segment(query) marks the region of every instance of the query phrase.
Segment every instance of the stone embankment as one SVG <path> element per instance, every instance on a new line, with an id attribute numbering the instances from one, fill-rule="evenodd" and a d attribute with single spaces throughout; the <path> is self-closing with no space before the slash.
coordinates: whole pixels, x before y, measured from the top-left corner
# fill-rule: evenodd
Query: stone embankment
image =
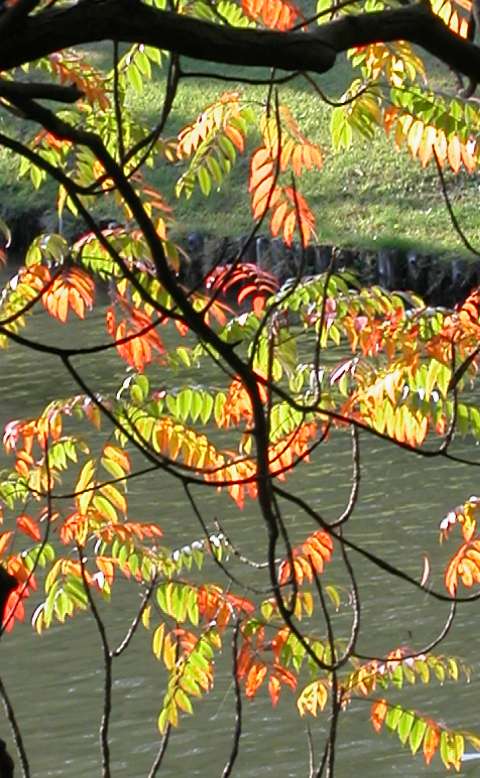
<path id="1" fill-rule="evenodd" d="M 407 249 L 392 248 L 364 249 L 340 248 L 325 244 L 307 246 L 303 256 L 298 244 L 289 249 L 280 238 L 271 239 L 261 235 L 247 242 L 246 237 L 234 238 L 221 238 L 205 235 L 200 232 L 191 232 L 180 241 L 191 260 L 183 263 L 182 274 L 188 284 L 197 285 L 214 266 L 231 262 L 242 252 L 242 261 L 258 265 L 261 269 L 271 271 L 282 283 L 289 278 L 296 276 L 301 268 L 304 276 L 314 275 L 326 271 L 333 259 L 333 270 L 353 270 L 363 285 L 377 284 L 390 291 L 412 291 L 422 296 L 429 305 L 450 307 L 463 300 L 473 288 L 480 285 L 480 259 L 446 258 L 411 248 Z M 44 230 L 43 219 L 39 213 L 31 212 L 9 221 L 14 236 L 10 254 L 14 260 L 20 261 L 32 239 Z"/>
<path id="2" fill-rule="evenodd" d="M 281 283 L 297 274 L 301 268 L 304 276 L 314 275 L 326 271 L 333 260 L 333 270 L 353 270 L 363 285 L 377 284 L 390 291 L 411 291 L 420 295 L 429 305 L 450 307 L 463 300 L 473 288 L 480 285 L 480 259 L 471 261 L 463 258 L 445 258 L 421 252 L 412 248 L 403 250 L 396 248 L 362 249 L 340 248 L 324 244 L 308 246 L 303 254 L 298 245 L 289 248 L 279 239 L 269 239 L 261 235 L 245 245 L 246 238 L 209 238 L 197 232 L 188 235 L 185 241 L 185 248 L 191 259 L 185 273 L 189 282 L 198 283 L 213 266 L 230 262 L 243 250 L 242 259 L 276 275 Z"/>

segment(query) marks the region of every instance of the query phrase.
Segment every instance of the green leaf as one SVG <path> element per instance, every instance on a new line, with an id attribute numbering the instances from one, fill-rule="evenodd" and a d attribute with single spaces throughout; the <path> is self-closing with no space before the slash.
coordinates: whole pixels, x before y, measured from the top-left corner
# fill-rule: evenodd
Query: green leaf
<path id="1" fill-rule="evenodd" d="M 393 671 L 391 675 L 391 680 L 393 684 L 396 688 L 402 688 L 403 684 L 404 676 L 402 664 L 398 664 Z"/>
<path id="2" fill-rule="evenodd" d="M 447 657 L 447 663 L 448 671 L 452 679 L 456 681 L 459 679 L 459 669 L 458 662 L 452 657 Z"/>
<path id="3" fill-rule="evenodd" d="M 353 132 L 342 107 L 338 107 L 332 111 L 331 120 L 331 132 L 332 144 L 335 151 L 347 150 L 351 146 L 353 139 Z"/>
<path id="4" fill-rule="evenodd" d="M 202 396 L 202 406 L 200 414 L 200 417 L 203 424 L 207 424 L 210 419 L 212 411 L 214 407 L 214 401 L 210 394 L 205 392 Z"/>
<path id="5" fill-rule="evenodd" d="M 237 155 L 235 146 L 229 138 L 225 136 L 222 136 L 218 138 L 218 143 L 222 151 L 226 157 L 232 163 L 234 163 Z"/>
<path id="6" fill-rule="evenodd" d="M 470 410 L 470 421 L 472 428 L 472 432 L 475 437 L 480 438 L 480 410 L 473 406 Z"/>
<path id="7" fill-rule="evenodd" d="M 189 352 L 186 348 L 182 347 L 179 347 L 176 349 L 176 353 L 180 360 L 186 367 L 190 367 L 191 365 L 190 353 Z"/>
<path id="8" fill-rule="evenodd" d="M 223 179 L 223 174 L 219 164 L 217 160 L 211 155 L 207 159 L 207 165 L 209 170 L 217 184 L 219 187 L 222 183 Z"/>
<path id="9" fill-rule="evenodd" d="M 186 421 L 190 414 L 192 406 L 193 393 L 190 388 L 186 388 L 181 391 L 177 397 L 177 414 L 183 423 Z"/>
<path id="10" fill-rule="evenodd" d="M 452 372 L 451 368 L 445 365 L 441 364 L 437 377 L 437 385 L 442 396 L 442 397 L 446 398 L 448 391 L 448 387 L 452 376 Z"/>
<path id="11" fill-rule="evenodd" d="M 139 404 L 143 404 L 148 396 L 149 394 L 150 388 L 148 379 L 145 374 L 138 374 L 132 382 L 130 386 L 130 393 L 133 401 Z"/>
<path id="12" fill-rule="evenodd" d="M 428 665 L 426 661 L 422 659 L 416 659 L 414 664 L 415 670 L 418 674 L 424 684 L 428 684 L 430 679 L 430 671 Z"/>
<path id="13" fill-rule="evenodd" d="M 422 743 L 425 732 L 427 728 L 427 723 L 423 719 L 417 718 L 410 732 L 409 739 L 409 743 L 412 753 L 412 754 L 416 754 Z"/>
<path id="14" fill-rule="evenodd" d="M 442 683 L 444 682 L 446 677 L 446 673 L 445 668 L 441 661 L 434 657 L 430 657 L 428 661 L 430 666 L 434 673 L 437 679 Z"/>
<path id="15" fill-rule="evenodd" d="M 211 178 L 208 172 L 205 167 L 200 167 L 197 171 L 197 177 L 202 193 L 207 197 L 210 193 L 212 185 Z"/>
<path id="16" fill-rule="evenodd" d="M 191 589 L 188 595 L 187 600 L 187 609 L 188 617 L 191 622 L 194 626 L 197 626 L 199 622 L 199 617 L 198 598 L 196 589 Z"/>
<path id="17" fill-rule="evenodd" d="M 162 611 L 168 614 L 169 610 L 167 603 L 167 589 L 168 583 L 162 583 L 157 587 L 156 596 L 157 602 L 159 606 Z"/>
<path id="18" fill-rule="evenodd" d="M 158 719 L 158 728 L 161 734 L 164 734 L 169 724 L 168 709 L 164 708 L 161 712 Z"/>
<path id="19" fill-rule="evenodd" d="M 144 52 L 139 50 L 135 55 L 134 61 L 136 66 L 140 72 L 143 76 L 150 80 L 152 75 L 150 62 L 148 58 Z"/>
<path id="20" fill-rule="evenodd" d="M 226 400 L 226 396 L 222 393 L 218 393 L 215 398 L 214 405 L 214 417 L 218 427 L 223 416 L 223 410 Z"/>
<path id="21" fill-rule="evenodd" d="M 143 82 L 141 74 L 134 63 L 132 62 L 127 69 L 126 73 L 129 82 L 134 89 L 138 94 L 143 94 Z"/>
<path id="22" fill-rule="evenodd" d="M 97 493 L 93 498 L 92 504 L 95 508 L 101 515 L 109 520 L 113 523 L 118 523 L 118 518 L 117 513 L 115 509 L 111 503 L 103 496 Z"/>
<path id="23" fill-rule="evenodd" d="M 190 410 L 190 414 L 192 422 L 196 422 L 200 416 L 203 406 L 203 394 L 198 390 L 192 390 L 191 405 Z"/>
<path id="24" fill-rule="evenodd" d="M 437 382 L 440 373 L 443 366 L 436 359 L 432 359 L 428 367 L 428 368 L 425 386 L 426 395 L 426 399 L 429 400 L 433 389 Z"/>
<path id="25" fill-rule="evenodd" d="M 401 707 L 397 705 L 397 706 L 390 708 L 387 713 L 385 719 L 386 726 L 390 729 L 394 731 L 396 730 L 399 721 L 402 715 L 403 711 Z"/>
<path id="26" fill-rule="evenodd" d="M 189 698 L 181 688 L 177 688 L 175 695 L 175 702 L 178 707 L 183 711 L 187 713 L 192 714 L 193 710 L 192 704 Z"/>
<path id="27" fill-rule="evenodd" d="M 34 165 L 32 165 L 30 169 L 30 175 L 31 179 L 34 189 L 39 189 L 45 177 L 43 173 L 39 168 Z"/>
<path id="28" fill-rule="evenodd" d="M 183 689 L 191 695 L 198 697 L 201 696 L 202 692 L 201 688 L 192 676 L 188 674 L 184 674 L 180 681 L 181 688 Z"/>
<path id="29" fill-rule="evenodd" d="M 121 466 L 116 462 L 111 459 L 105 457 L 101 460 L 104 468 L 115 478 L 122 478 L 125 476 L 125 472 Z"/>
<path id="30" fill-rule="evenodd" d="M 331 585 L 327 585 L 325 588 L 325 592 L 328 596 L 332 602 L 337 611 L 340 609 L 341 603 L 341 597 L 339 592 L 337 588 Z"/>
<path id="31" fill-rule="evenodd" d="M 169 584 L 172 587 L 171 592 L 172 596 L 170 601 L 171 607 L 171 615 L 179 622 L 185 622 L 187 611 L 187 599 L 190 587 L 179 584 Z"/>
<path id="32" fill-rule="evenodd" d="M 410 711 L 403 711 L 398 721 L 397 730 L 400 741 L 404 744 L 406 743 L 408 739 L 413 726 L 415 721 L 415 715 Z"/>

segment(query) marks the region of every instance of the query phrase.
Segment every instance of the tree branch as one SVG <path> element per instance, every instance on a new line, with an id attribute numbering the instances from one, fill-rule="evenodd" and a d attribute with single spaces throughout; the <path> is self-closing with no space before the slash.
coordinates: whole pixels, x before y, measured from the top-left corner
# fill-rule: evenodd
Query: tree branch
<path id="1" fill-rule="evenodd" d="M 74 85 L 66 86 L 52 84 L 29 82 L 17 82 L 0 79 L 0 97 L 12 98 L 21 97 L 32 99 L 45 99 L 65 103 L 74 103 L 85 94 Z"/>
<path id="2" fill-rule="evenodd" d="M 313 31 L 282 32 L 228 27 L 153 8 L 135 0 L 101 0 L 94 2 L 82 1 L 68 8 L 48 10 L 25 19 L 22 29 L 14 36 L 0 34 L 0 70 L 7 70 L 68 47 L 104 40 L 146 44 L 200 60 L 244 67 L 262 66 L 292 71 L 328 72 L 334 65 L 337 54 L 354 47 L 382 41 L 406 40 L 418 45 L 455 70 L 473 79 L 480 80 L 480 48 L 450 31 L 442 21 L 430 11 L 427 3 L 420 2 L 414 5 L 379 12 L 345 16 L 323 24 Z"/>

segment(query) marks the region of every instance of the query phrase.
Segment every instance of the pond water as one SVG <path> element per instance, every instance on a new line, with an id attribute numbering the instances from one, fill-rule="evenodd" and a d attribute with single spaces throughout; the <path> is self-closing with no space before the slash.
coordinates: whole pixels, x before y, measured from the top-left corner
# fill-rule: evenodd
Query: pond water
<path id="1" fill-rule="evenodd" d="M 39 638 L 28 625 L 20 625 L 1 642 L 1 674 L 16 710 L 35 778 L 58 776 L 85 778 L 100 775 L 97 731 L 102 703 L 101 647 L 91 617 L 82 615 L 63 626 L 57 625 Z M 361 498 L 346 535 L 419 578 L 426 552 L 432 562 L 432 584 L 441 589 L 441 564 L 454 546 L 438 547 L 438 522 L 452 507 L 479 491 L 477 469 L 436 460 L 425 460 L 362 436 L 362 471 Z M 150 651 L 150 637 L 142 628 L 128 651 L 116 661 L 111 744 L 114 778 L 139 778 L 146 776 L 160 744 L 155 722 L 165 691 L 165 677 Z M 352 554 L 363 603 L 360 652 L 380 654 L 402 644 L 418 649 L 440 631 L 449 609 Z M 262 691 L 253 704 L 245 703 L 240 756 L 234 774 L 240 778 L 275 775 L 279 778 L 308 776 L 305 722 L 298 721 L 294 697 L 287 689 L 275 711 Z M 234 699 L 227 653 L 219 659 L 218 676 L 214 694 L 194 704 L 196 716 L 183 718 L 180 728 L 174 732 L 160 774 L 168 778 L 180 776 L 220 776 L 231 745 Z M 480 731 L 478 603 L 460 607 L 455 627 L 438 652 L 462 656 L 473 670 L 471 683 L 408 687 L 397 695 L 402 704 L 446 721 L 450 725 Z M 358 700 L 340 721 L 337 776 L 403 776 L 444 775 L 438 756 L 428 770 L 419 756 L 412 758 L 395 736 L 375 734 L 369 722 L 369 704 Z M 57 361 L 13 347 L 1 354 L 1 422 L 37 413 L 48 400 L 77 391 Z M 327 445 L 319 448 L 312 463 L 299 469 L 288 483 L 330 518 L 340 513 L 348 497 L 352 460 L 348 435 L 335 434 Z M 160 523 L 167 543 L 178 544 L 202 536 L 179 485 L 159 473 L 133 482 L 129 488 L 131 518 Z M 263 560 L 265 530 L 254 502 L 239 514 L 226 496 L 204 489 L 198 494 L 201 508 L 210 522 L 218 515 L 236 545 L 247 555 Z M 114 596 L 115 607 L 105 612 L 113 645 L 120 639 L 139 602 L 136 587 L 124 586 Z M 119 362 L 109 355 L 80 361 L 81 373 L 97 388 L 115 386 L 122 377 Z M 59 343 L 68 334 L 36 314 L 28 330 L 32 337 Z M 294 543 L 314 527 L 289 508 L 284 515 Z M 77 328 L 79 343 L 100 339 L 96 315 Z M 321 719 L 310 721 L 314 745 L 321 752 L 324 729 Z M 470 438 L 456 444 L 457 449 L 480 461 L 478 449 Z M 0 735 L 11 742 L 6 721 L 2 721 Z M 234 571 L 247 582 L 249 573 L 236 566 Z M 218 579 L 218 570 L 208 568 L 210 579 Z M 328 571 L 328 581 L 343 582 Z"/>

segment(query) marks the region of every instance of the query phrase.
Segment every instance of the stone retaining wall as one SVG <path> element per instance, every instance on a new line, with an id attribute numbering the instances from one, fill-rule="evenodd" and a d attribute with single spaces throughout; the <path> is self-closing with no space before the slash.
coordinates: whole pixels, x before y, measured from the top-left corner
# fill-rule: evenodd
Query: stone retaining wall
<path id="1" fill-rule="evenodd" d="M 182 275 L 189 285 L 198 285 L 212 267 L 230 262 L 243 250 L 242 259 L 275 274 L 281 283 L 298 273 L 298 268 L 303 267 L 303 274 L 307 276 L 325 272 L 333 258 L 334 270 L 353 269 L 363 285 L 379 284 L 387 290 L 412 291 L 422 296 L 429 305 L 452 306 L 465 298 L 474 286 L 480 286 L 480 259 L 470 261 L 463 258 L 446 258 L 419 251 L 413 248 L 404 250 L 396 248 L 363 249 L 339 248 L 328 244 L 308 245 L 303 256 L 298 244 L 289 249 L 280 238 L 271 239 L 261 235 L 248 242 L 246 235 L 239 238 L 220 238 L 193 231 L 181 241 L 191 260 L 182 264 Z M 20 261 L 32 239 L 44 229 L 42 216 L 33 211 L 10 221 L 13 238 L 10 256 Z"/>
<path id="2" fill-rule="evenodd" d="M 327 271 L 333 258 L 333 267 L 337 270 L 353 269 L 364 285 L 378 284 L 388 290 L 412 291 L 422 296 L 429 305 L 450 307 L 463 300 L 473 288 L 480 285 L 480 259 L 470 261 L 463 258 L 448 259 L 421 252 L 414 249 L 382 248 L 378 250 L 338 248 L 327 244 L 312 245 L 307 247 L 303 256 L 298 244 L 289 249 L 280 238 L 270 239 L 264 236 L 257 237 L 247 244 L 245 237 L 236 239 L 228 238 L 221 239 L 208 237 L 197 232 L 189 234 L 183 243 L 192 261 L 184 269 L 184 275 L 189 282 L 198 283 L 213 266 L 230 262 L 235 259 L 243 248 L 243 261 L 252 263 L 275 274 L 281 283 L 298 273 L 299 268 L 303 267 L 303 275 L 313 275 Z"/>

